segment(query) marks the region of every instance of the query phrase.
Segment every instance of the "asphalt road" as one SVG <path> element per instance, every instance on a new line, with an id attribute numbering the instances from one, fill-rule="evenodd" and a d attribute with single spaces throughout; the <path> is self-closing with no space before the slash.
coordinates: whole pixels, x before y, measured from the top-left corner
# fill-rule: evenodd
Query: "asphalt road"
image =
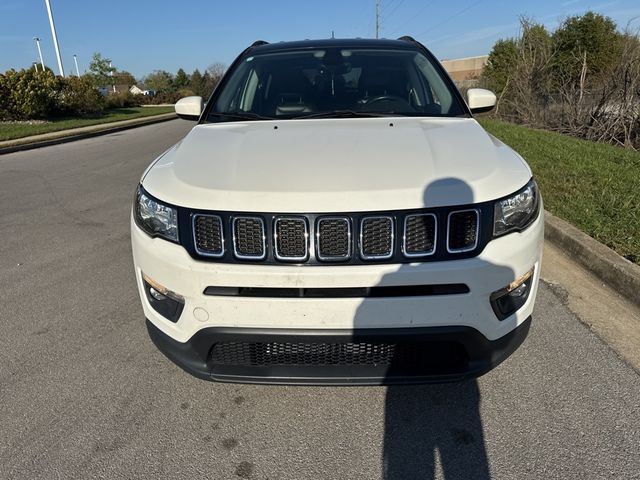
<path id="1" fill-rule="evenodd" d="M 441 386 L 374 388 L 324 388 L 226 385 L 199 381 L 182 372 L 159 353 L 147 337 L 135 286 L 130 252 L 128 214 L 135 186 L 147 163 L 190 129 L 188 122 L 174 121 L 62 145 L 0 156 L 0 478 L 248 478 L 257 479 L 350 478 L 545 479 L 640 478 L 640 377 L 576 318 L 550 288 L 542 284 L 531 333 L 523 347 L 503 365 L 477 381 Z"/>

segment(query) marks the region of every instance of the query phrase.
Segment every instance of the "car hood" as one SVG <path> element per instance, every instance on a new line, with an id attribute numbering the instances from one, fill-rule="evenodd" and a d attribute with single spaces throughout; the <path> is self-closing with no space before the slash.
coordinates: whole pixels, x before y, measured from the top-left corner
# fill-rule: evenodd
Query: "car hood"
<path id="1" fill-rule="evenodd" d="M 310 213 L 387 210 L 470 204 L 501 198 L 524 186 L 531 176 L 531 171 L 519 155 L 490 135 L 474 119 L 466 118 L 386 118 L 322 119 L 240 122 L 196 125 L 184 139 L 160 157 L 143 178 L 143 186 L 152 195 L 171 204 L 198 209 L 253 212 Z"/>

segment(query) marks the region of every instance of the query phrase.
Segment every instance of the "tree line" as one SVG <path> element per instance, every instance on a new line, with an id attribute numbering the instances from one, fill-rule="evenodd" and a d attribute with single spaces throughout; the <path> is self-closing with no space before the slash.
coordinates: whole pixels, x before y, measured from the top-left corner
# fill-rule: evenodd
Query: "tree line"
<path id="1" fill-rule="evenodd" d="M 640 37 L 628 27 L 622 31 L 611 18 L 592 12 L 581 15 L 568 17 L 553 31 L 548 31 L 545 26 L 528 18 L 522 18 L 518 37 L 499 40 L 494 46 L 480 80 L 481 85 L 496 91 L 498 102 L 494 115 L 511 121 L 548 129 L 592 140 L 614 143 L 629 148 L 640 148 Z"/>
<path id="2" fill-rule="evenodd" d="M 166 70 L 156 70 L 145 76 L 139 81 L 128 72 L 120 71 L 113 67 L 110 59 L 102 57 L 99 53 L 95 53 L 90 63 L 88 76 L 92 78 L 95 86 L 120 85 L 138 85 L 156 93 L 151 98 L 139 99 L 145 103 L 173 103 L 184 96 L 196 95 L 208 98 L 222 77 L 226 69 L 225 65 L 221 63 L 215 63 L 211 65 L 202 73 L 197 68 L 190 74 L 186 73 L 184 69 L 180 67 L 174 75 Z"/>
<path id="3" fill-rule="evenodd" d="M 12 69 L 0 74 L 0 120 L 5 121 L 40 119 L 65 116 L 93 116 L 101 114 L 104 109 L 128 107 L 144 104 L 175 103 L 181 96 L 198 95 L 208 98 L 224 73 L 225 65 L 218 63 L 213 64 L 202 73 L 197 69 L 188 75 L 181 67 L 175 75 L 163 70 L 155 71 L 143 78 L 141 84 L 145 89 L 155 91 L 154 95 L 133 95 L 129 90 L 130 86 L 140 84 L 131 73 L 114 67 L 110 59 L 96 52 L 90 62 L 89 71 L 79 77 L 75 76 L 63 77 L 56 75 L 50 68 L 35 66 L 26 69 L 16 70 Z M 119 87 L 114 93 L 113 86 Z"/>

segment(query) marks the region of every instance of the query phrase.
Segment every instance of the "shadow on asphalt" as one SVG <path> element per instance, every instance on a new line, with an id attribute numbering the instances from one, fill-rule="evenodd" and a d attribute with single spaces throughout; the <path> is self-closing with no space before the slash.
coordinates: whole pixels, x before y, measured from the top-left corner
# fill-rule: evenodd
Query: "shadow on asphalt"
<path id="1" fill-rule="evenodd" d="M 383 476 L 384 480 L 431 479 L 436 477 L 436 465 L 440 465 L 445 479 L 465 479 L 484 480 L 490 478 L 488 462 L 480 413 L 480 394 L 477 380 L 472 380 L 451 384 L 416 386 L 388 386 L 385 403 L 385 426 L 383 450 Z M 425 207 L 446 203 L 448 198 L 457 198 L 460 204 L 474 204 L 474 192 L 467 183 L 457 178 L 443 178 L 428 184 L 423 194 L 423 203 Z M 379 313 L 379 304 L 366 298 L 358 308 L 354 320 L 355 330 L 369 326 L 368 318 Z M 407 278 L 416 267 L 411 264 L 401 264 L 397 271 L 380 279 L 379 285 L 393 284 L 398 271 L 404 271 L 403 278 Z M 496 277 L 513 278 L 514 272 L 508 267 L 493 265 Z M 436 362 L 444 360 L 450 352 L 445 347 L 432 353 Z M 402 239 L 404 232 L 397 232 L 397 238 Z M 386 374 L 392 376 L 393 365 Z M 441 233 L 437 242 L 443 242 Z M 453 299 L 450 308 L 456 308 Z"/>
<path id="2" fill-rule="evenodd" d="M 431 479 L 436 477 L 436 455 L 438 455 L 444 479 L 458 479 L 471 478 L 475 480 L 482 480 L 490 478 L 482 425 L 479 409 L 480 395 L 477 382 L 474 380 L 452 384 L 417 386 L 392 386 L 388 388 L 385 407 L 385 428 L 383 453 L 384 480 L 415 479 Z"/>

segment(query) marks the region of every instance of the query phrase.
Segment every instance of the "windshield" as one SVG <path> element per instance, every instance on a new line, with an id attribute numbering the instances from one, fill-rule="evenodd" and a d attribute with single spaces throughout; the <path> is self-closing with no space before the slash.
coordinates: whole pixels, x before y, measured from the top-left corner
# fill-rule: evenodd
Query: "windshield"
<path id="1" fill-rule="evenodd" d="M 315 50 L 297 50 L 254 55 L 243 59 L 230 74 L 207 117 L 209 122 L 282 118 L 373 116 L 460 116 L 466 113 L 451 88 L 428 58 L 419 51 L 403 50 L 324 48 Z"/>

